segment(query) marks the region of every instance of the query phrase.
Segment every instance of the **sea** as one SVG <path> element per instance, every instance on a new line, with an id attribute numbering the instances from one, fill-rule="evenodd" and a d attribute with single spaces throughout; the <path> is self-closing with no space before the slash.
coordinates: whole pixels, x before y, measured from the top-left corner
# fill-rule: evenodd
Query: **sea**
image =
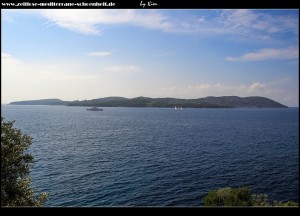
<path id="1" fill-rule="evenodd" d="M 8 121 L 15 120 L 14 126 L 33 138 L 31 146 L 28 151 L 34 156 L 35 162 L 31 168 L 32 186 L 36 189 L 36 193 L 47 192 L 49 196 L 46 206 L 106 207 L 115 206 L 137 207 L 142 206 L 203 206 L 203 199 L 210 190 L 226 187 L 250 187 L 252 193 L 264 193 L 269 195 L 269 200 L 286 201 L 290 200 L 299 202 L 299 108 L 259 108 L 191 109 L 175 110 L 171 108 L 114 108 L 104 107 L 102 111 L 87 111 L 86 107 L 2 105 L 1 115 Z"/>

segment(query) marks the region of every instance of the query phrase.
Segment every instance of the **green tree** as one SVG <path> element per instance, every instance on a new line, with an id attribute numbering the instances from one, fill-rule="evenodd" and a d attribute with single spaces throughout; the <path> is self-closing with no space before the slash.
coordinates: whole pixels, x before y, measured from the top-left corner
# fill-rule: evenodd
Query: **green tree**
<path id="1" fill-rule="evenodd" d="M 265 206 L 263 207 L 270 206 L 285 206 L 283 207 L 290 206 L 298 206 L 300 205 L 296 202 L 290 201 L 284 202 L 274 201 L 273 204 L 268 202 L 268 195 L 266 194 L 250 194 L 250 188 L 246 187 L 242 187 L 234 189 L 233 189 L 229 187 L 225 187 L 227 188 L 222 188 L 217 190 L 213 190 L 208 193 L 203 199 L 205 207 L 206 206 L 254 206 L 258 207 Z"/>
<path id="2" fill-rule="evenodd" d="M 30 187 L 31 179 L 29 175 L 29 169 L 33 162 L 33 156 L 26 152 L 30 145 L 32 140 L 31 137 L 22 134 L 22 133 L 19 129 L 13 128 L 13 122 L 4 122 L 4 119 L 1 115 L 1 206 L 41 206 L 47 199 L 47 193 L 42 193 L 35 196 L 34 189 Z"/>
<path id="3" fill-rule="evenodd" d="M 252 197 L 252 206 L 271 206 L 269 202 L 268 201 L 268 195 L 266 194 L 252 194 L 251 199 Z"/>
<path id="4" fill-rule="evenodd" d="M 274 206 L 280 206 L 287 207 L 291 206 L 289 207 L 294 206 L 299 206 L 299 203 L 291 201 L 284 202 L 278 201 L 274 201 Z"/>
<path id="5" fill-rule="evenodd" d="M 229 187 L 225 188 L 222 188 L 218 190 L 214 190 L 210 191 L 206 197 L 204 197 L 204 202 L 205 206 L 249 206 L 251 201 L 250 189 L 246 187 L 236 188 L 238 189 L 233 189 Z"/>

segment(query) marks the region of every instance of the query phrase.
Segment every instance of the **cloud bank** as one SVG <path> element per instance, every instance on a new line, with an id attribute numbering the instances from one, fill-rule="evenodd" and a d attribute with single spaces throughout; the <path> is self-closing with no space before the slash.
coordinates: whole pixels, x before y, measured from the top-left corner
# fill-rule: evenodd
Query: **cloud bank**
<path id="1" fill-rule="evenodd" d="M 104 26 L 121 26 L 137 26 L 143 28 L 151 29 L 169 33 L 173 33 L 196 34 L 201 36 L 222 35 L 234 35 L 243 38 L 250 38 L 264 40 L 269 40 L 275 34 L 283 34 L 288 32 L 298 36 L 299 27 L 298 16 L 288 15 L 278 15 L 263 13 L 257 10 L 237 9 L 239 10 L 208 10 L 214 16 L 205 15 L 201 15 L 201 9 L 199 13 L 187 15 L 175 10 L 139 10 L 127 9 L 117 10 L 113 9 L 109 10 L 102 10 L 78 9 L 74 10 L 62 9 L 46 9 L 42 10 L 20 10 L 4 11 L 7 13 L 23 13 L 40 16 L 47 20 L 47 26 L 55 25 L 76 32 L 89 35 L 102 35 Z"/>
<path id="2" fill-rule="evenodd" d="M 98 57 L 103 57 L 113 54 L 110 52 L 90 52 L 85 55 Z"/>
<path id="3" fill-rule="evenodd" d="M 299 57 L 299 52 L 298 48 L 294 47 L 289 47 L 285 49 L 279 49 L 269 48 L 261 49 L 255 52 L 250 52 L 238 57 L 227 57 L 226 60 L 229 61 L 253 61 L 272 60 L 279 60 L 294 59 L 298 59 Z"/>

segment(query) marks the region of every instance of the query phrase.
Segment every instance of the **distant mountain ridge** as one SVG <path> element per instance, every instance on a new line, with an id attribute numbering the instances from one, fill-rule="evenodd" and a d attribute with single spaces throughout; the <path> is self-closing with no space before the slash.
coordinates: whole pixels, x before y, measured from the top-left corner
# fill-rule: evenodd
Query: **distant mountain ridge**
<path id="1" fill-rule="evenodd" d="M 23 101 L 11 102 L 10 105 L 67 105 L 68 102 L 67 101 L 63 101 L 59 99 L 42 99 L 38 100 L 29 100 Z"/>
<path id="2" fill-rule="evenodd" d="M 187 108 L 285 108 L 288 107 L 268 98 L 256 96 L 246 97 L 231 96 L 227 96 L 215 97 L 209 96 L 209 97 L 194 99 L 161 98 L 139 97 L 129 99 L 124 97 L 108 97 L 89 100 L 85 100 L 79 101 L 80 100 L 70 101 L 63 101 L 59 99 L 51 99 L 33 100 L 13 102 L 9 104 L 13 105 L 56 105 L 79 106 L 88 106 L 111 107 L 175 107 L 175 106 Z"/>

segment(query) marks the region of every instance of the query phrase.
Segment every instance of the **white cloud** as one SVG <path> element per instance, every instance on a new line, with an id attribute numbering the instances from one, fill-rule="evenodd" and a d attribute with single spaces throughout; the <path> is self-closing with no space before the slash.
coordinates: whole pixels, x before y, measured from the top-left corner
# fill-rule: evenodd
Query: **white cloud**
<path id="1" fill-rule="evenodd" d="M 177 87 L 173 86 L 169 88 L 164 89 L 162 92 L 166 92 L 167 95 L 173 95 L 184 98 L 190 98 L 188 97 L 196 98 L 210 96 L 220 96 L 229 95 L 246 96 L 255 95 L 260 93 L 266 88 L 266 84 L 264 83 L 256 82 L 248 85 L 243 84 L 234 86 L 235 85 L 228 85 L 221 83 L 212 84 L 208 83 L 204 83 L 196 85 L 189 85 L 182 87 Z"/>
<path id="2" fill-rule="evenodd" d="M 1 62 L 3 65 L 1 69 L 3 75 L 6 68 L 9 68 L 9 71 L 19 71 L 22 67 L 22 62 L 16 59 L 10 54 L 9 54 L 2 52 L 1 55 Z"/>
<path id="3" fill-rule="evenodd" d="M 225 60 L 228 61 L 238 61 L 238 58 L 236 57 L 226 57 Z"/>
<path id="4" fill-rule="evenodd" d="M 266 86 L 266 84 L 258 82 L 254 82 L 256 83 L 252 83 L 248 88 L 247 91 L 250 93 L 254 93 L 264 90 Z"/>
<path id="5" fill-rule="evenodd" d="M 258 11 L 249 10 L 245 9 L 239 9 L 237 10 L 223 10 L 217 19 L 220 27 L 224 28 L 229 32 L 243 36 L 255 38 L 266 39 L 270 39 L 270 34 L 278 33 L 291 32 L 298 35 L 298 28 L 299 22 L 297 17 L 277 15 L 271 15 L 266 13 L 262 13 Z"/>
<path id="6" fill-rule="evenodd" d="M 1 52 L 1 58 L 8 58 L 13 57 L 11 55 L 3 52 Z"/>
<path id="7" fill-rule="evenodd" d="M 105 70 L 113 73 L 127 73 L 138 72 L 142 71 L 142 69 L 134 65 L 116 65 L 114 66 L 110 66 L 105 68 Z"/>
<path id="8" fill-rule="evenodd" d="M 240 39 L 250 38 L 254 39 L 267 40 L 271 39 L 274 34 L 290 32 L 298 36 L 299 26 L 298 16 L 292 15 L 274 15 L 263 13 L 258 10 L 248 10 L 244 9 L 232 10 L 209 10 L 213 16 L 203 16 L 200 10 L 199 14 L 184 14 L 180 11 L 173 11 L 170 13 L 164 10 L 138 10 L 128 9 L 116 10 L 78 9 L 74 10 L 66 9 L 44 9 L 42 10 L 12 10 L 11 13 L 18 13 L 35 15 L 41 16 L 47 19 L 47 26 L 56 25 L 74 31 L 85 34 L 98 35 L 102 33 L 104 27 L 108 25 L 122 26 L 137 26 L 145 28 L 159 30 L 164 32 L 175 33 L 195 34 L 203 36 L 220 35 L 228 35 L 239 36 Z M 10 12 L 9 10 L 5 16 Z"/>
<path id="9" fill-rule="evenodd" d="M 53 23 L 61 27 L 87 34 L 101 34 L 101 25 L 129 25 L 140 26 L 153 29 L 157 29 L 166 30 L 171 27 L 171 23 L 165 19 L 166 17 L 154 11 L 141 11 L 128 9 L 124 10 L 88 10 L 82 9 L 76 10 L 60 9 L 58 10 L 53 9 L 49 10 L 40 10 L 41 15 Z"/>
<path id="10" fill-rule="evenodd" d="M 212 83 L 204 83 L 195 85 L 177 86 L 171 86 L 167 88 L 161 88 L 157 91 L 155 91 L 155 97 L 166 97 L 189 98 L 198 98 L 210 96 L 238 96 L 242 97 L 253 96 L 260 96 L 267 97 L 288 106 L 295 106 L 299 104 L 299 91 L 292 86 L 289 88 L 286 87 L 290 84 L 291 79 L 287 78 L 283 78 L 278 80 L 273 80 L 265 83 L 257 82 L 247 84 L 233 85 L 229 85 L 222 83 L 210 84 Z"/>
<path id="11" fill-rule="evenodd" d="M 113 54 L 110 52 L 90 52 L 86 54 L 89 56 L 102 57 L 103 57 Z"/>
<path id="12" fill-rule="evenodd" d="M 253 52 L 247 53 L 239 57 L 226 57 L 226 60 L 229 61 L 253 61 L 270 60 L 268 59 L 275 60 L 294 59 L 298 59 L 299 57 L 299 53 L 298 48 L 294 47 L 289 47 L 285 49 L 279 49 L 269 48 L 261 49 L 255 52 Z"/>

